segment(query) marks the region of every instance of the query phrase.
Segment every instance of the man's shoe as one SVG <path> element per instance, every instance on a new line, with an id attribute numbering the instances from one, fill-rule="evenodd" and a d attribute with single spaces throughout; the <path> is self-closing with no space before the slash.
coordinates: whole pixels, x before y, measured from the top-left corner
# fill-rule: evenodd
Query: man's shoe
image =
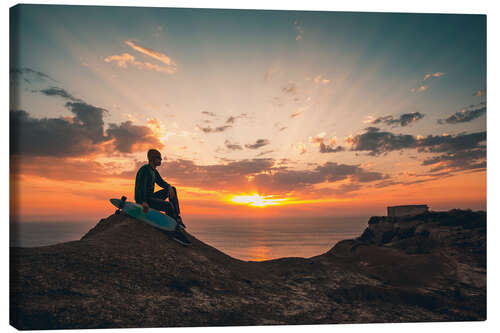
<path id="1" fill-rule="evenodd" d="M 185 246 L 187 246 L 191 244 L 191 243 L 187 237 L 182 233 L 178 230 L 177 229 L 173 235 L 172 239 Z"/>
<path id="2" fill-rule="evenodd" d="M 177 216 L 176 220 L 180 228 L 181 227 L 182 229 L 186 229 L 186 227 L 182 220 L 183 219 L 179 216 L 181 215 Z"/>

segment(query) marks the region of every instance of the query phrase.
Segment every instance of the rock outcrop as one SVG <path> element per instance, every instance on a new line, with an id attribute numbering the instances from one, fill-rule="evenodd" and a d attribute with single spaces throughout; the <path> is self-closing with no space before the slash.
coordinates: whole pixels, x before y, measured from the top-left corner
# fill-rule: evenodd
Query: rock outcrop
<path id="1" fill-rule="evenodd" d="M 187 248 L 171 240 L 167 234 L 134 219 L 121 215 L 112 215 L 102 220 L 80 240 L 37 248 L 11 248 L 10 321 L 18 329 L 124 328 L 155 327 L 351 323 L 446 321 L 486 320 L 486 212 L 454 211 L 442 213 L 428 213 L 409 218 L 372 217 L 367 228 L 359 238 L 339 242 L 327 253 L 311 258 L 285 258 L 262 262 L 244 262 L 231 257 L 189 235 L 192 245 Z"/>

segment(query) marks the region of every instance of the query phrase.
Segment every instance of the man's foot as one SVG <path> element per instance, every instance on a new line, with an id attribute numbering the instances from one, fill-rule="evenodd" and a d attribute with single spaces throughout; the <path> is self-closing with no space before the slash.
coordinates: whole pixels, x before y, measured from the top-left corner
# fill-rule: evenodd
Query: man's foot
<path id="1" fill-rule="evenodd" d="M 191 244 L 191 243 L 187 237 L 182 233 L 178 230 L 176 230 L 173 235 L 172 239 L 185 246 L 187 246 Z"/>

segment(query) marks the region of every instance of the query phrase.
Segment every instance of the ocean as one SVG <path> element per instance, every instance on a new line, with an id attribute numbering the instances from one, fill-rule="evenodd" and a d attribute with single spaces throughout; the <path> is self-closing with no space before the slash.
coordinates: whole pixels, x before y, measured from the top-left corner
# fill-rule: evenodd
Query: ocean
<path id="1" fill-rule="evenodd" d="M 285 257 L 300 257 L 307 258 L 325 253 L 341 240 L 354 238 L 360 236 L 367 225 L 369 217 L 365 216 L 358 217 L 317 217 L 249 219 L 207 220 L 186 219 L 187 231 L 200 240 L 235 258 L 242 260 L 267 260 Z M 11 225 L 10 240 L 10 246 L 33 247 L 49 245 L 76 240 L 80 239 L 88 230 L 95 226 L 96 222 L 67 222 L 23 222 Z"/>

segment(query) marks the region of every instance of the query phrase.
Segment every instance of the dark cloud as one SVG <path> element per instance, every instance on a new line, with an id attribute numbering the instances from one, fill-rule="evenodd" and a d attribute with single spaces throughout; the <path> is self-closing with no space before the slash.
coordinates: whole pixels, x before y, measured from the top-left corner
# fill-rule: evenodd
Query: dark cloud
<path id="1" fill-rule="evenodd" d="M 486 114 L 486 108 L 485 106 L 473 109 L 466 109 L 459 111 L 445 119 L 439 119 L 438 122 L 440 124 L 445 124 L 443 123 L 452 124 L 457 124 L 462 123 L 469 122 Z"/>
<path id="2" fill-rule="evenodd" d="M 164 146 L 153 133 L 149 127 L 135 125 L 129 120 L 118 125 L 114 124 L 110 124 L 108 129 L 106 131 L 109 137 L 114 137 L 114 146 L 119 152 L 130 153 L 137 151 L 143 151 L 153 147 L 160 149 Z"/>
<path id="3" fill-rule="evenodd" d="M 207 115 L 212 117 L 216 117 L 216 114 L 212 112 L 204 111 L 203 110 L 202 114 Z"/>
<path id="4" fill-rule="evenodd" d="M 77 98 L 76 98 L 63 89 L 62 88 L 54 87 L 53 87 L 45 89 L 39 91 L 48 96 L 57 96 L 70 100 L 74 102 L 83 102 L 83 101 Z"/>
<path id="5" fill-rule="evenodd" d="M 403 114 L 397 118 L 394 117 L 389 115 L 389 116 L 380 117 L 370 122 L 373 124 L 377 124 L 382 123 L 389 125 L 399 125 L 403 127 L 415 122 L 423 118 L 425 115 L 419 112 L 415 112 L 411 113 Z"/>
<path id="6" fill-rule="evenodd" d="M 269 150 L 262 152 L 257 155 L 258 157 L 274 152 L 274 150 Z"/>
<path id="7" fill-rule="evenodd" d="M 241 145 L 232 143 L 228 140 L 226 140 L 225 143 L 226 148 L 230 149 L 231 150 L 242 150 L 243 148 L 242 149 Z"/>
<path id="8" fill-rule="evenodd" d="M 228 129 L 231 128 L 233 127 L 229 125 L 227 125 L 221 126 L 213 128 L 211 126 L 203 127 L 202 127 L 198 125 L 196 126 L 205 133 L 218 133 L 223 132 Z"/>
<path id="9" fill-rule="evenodd" d="M 395 134 L 388 132 L 383 132 L 379 129 L 375 127 L 369 127 L 365 129 L 366 132 L 347 139 L 347 142 L 351 144 L 352 146 L 351 150 L 358 151 L 368 151 L 370 155 L 374 156 L 396 150 L 399 150 L 409 148 L 416 148 L 417 141 L 416 138 L 411 135 Z"/>
<path id="10" fill-rule="evenodd" d="M 197 124 L 197 128 L 204 132 L 205 133 L 218 133 L 223 132 L 232 127 L 236 120 L 240 118 L 246 118 L 247 114 L 246 113 L 236 116 L 230 116 L 222 126 L 219 126 L 214 128 L 210 126 L 203 127 Z M 213 113 L 204 111 L 203 114 L 209 115 L 214 117 L 217 116 Z"/>
<path id="11" fill-rule="evenodd" d="M 102 147 L 98 144 L 106 140 L 103 135 L 98 133 L 99 129 L 93 128 L 89 128 L 77 120 L 69 120 L 62 118 L 33 118 L 25 110 L 10 110 L 10 155 L 50 156 L 83 156 L 102 151 Z"/>
<path id="12" fill-rule="evenodd" d="M 297 95 L 297 86 L 292 82 L 291 82 L 284 87 L 282 89 L 283 92 L 289 94 L 293 95 Z"/>
<path id="13" fill-rule="evenodd" d="M 30 78 L 32 77 L 38 80 L 50 80 L 54 82 L 59 82 L 48 75 L 38 71 L 36 71 L 32 69 L 27 67 L 22 67 L 24 68 L 14 68 L 10 69 L 10 79 L 11 83 L 16 82 L 18 81 L 20 77 L 25 77 L 26 82 L 31 84 L 31 82 L 26 76 Z"/>
<path id="14" fill-rule="evenodd" d="M 262 147 L 270 144 L 270 141 L 266 139 L 259 139 L 253 144 L 246 144 L 245 147 L 249 149 L 258 149 Z"/>
<path id="15" fill-rule="evenodd" d="M 218 190 L 238 190 L 243 191 L 249 188 L 248 176 L 254 175 L 271 169 L 275 160 L 263 158 L 261 159 L 256 159 L 236 161 L 231 161 L 223 164 L 209 165 L 196 165 L 193 161 L 180 159 L 167 163 L 159 169 L 164 169 L 161 173 L 164 178 L 171 179 L 176 183 L 186 186 L 198 187 L 198 188 Z"/>
<path id="16" fill-rule="evenodd" d="M 436 136 L 430 135 L 422 139 L 418 140 L 418 145 L 417 147 L 419 151 L 438 153 L 442 153 L 455 154 L 461 151 L 464 151 L 476 149 L 482 149 L 486 147 L 482 144 L 486 142 L 486 133 L 485 131 L 479 132 L 467 134 L 449 135 Z"/>
<path id="17" fill-rule="evenodd" d="M 236 161 L 229 161 L 223 164 L 213 165 L 196 165 L 193 161 L 183 160 L 172 161 L 161 167 L 161 175 L 173 182 L 187 186 L 216 190 L 238 191 L 242 192 L 255 190 L 267 194 L 276 194 L 286 192 L 307 190 L 313 192 L 313 185 L 325 182 L 333 183 L 348 180 L 353 184 L 369 183 L 389 178 L 388 176 L 377 172 L 370 172 L 356 165 L 348 165 L 329 162 L 318 166 L 311 170 L 289 170 L 284 164 L 277 166 L 275 159 L 265 158 Z"/>
<path id="18" fill-rule="evenodd" d="M 103 116 L 108 110 L 88 104 L 74 97 L 61 88 L 55 89 L 51 88 L 42 92 L 48 96 L 58 96 L 70 101 L 64 104 L 74 116 L 55 118 L 33 118 L 25 110 L 10 110 L 10 155 L 17 155 L 71 157 L 84 156 L 96 153 L 101 153 L 108 149 L 124 153 L 143 150 L 147 144 L 160 148 L 164 147 L 155 136 L 149 127 L 133 125 L 130 121 L 119 125 L 110 124 L 108 130 L 104 130 Z"/>
<path id="19" fill-rule="evenodd" d="M 278 128 L 278 129 L 280 132 L 283 131 L 289 127 L 285 126 L 282 124 L 278 122 L 274 124 L 274 127 Z"/>
<path id="20" fill-rule="evenodd" d="M 242 114 L 238 116 L 231 116 L 226 120 L 226 124 L 234 124 L 235 121 L 240 118 L 247 118 L 247 114 L 245 113 L 243 114 Z"/>
<path id="21" fill-rule="evenodd" d="M 447 135 L 436 136 L 430 135 L 426 137 L 415 137 L 411 135 L 397 134 L 381 131 L 377 128 L 373 127 L 366 128 L 364 133 L 351 137 L 345 140 L 352 145 L 351 151 L 366 151 L 373 156 L 386 153 L 397 150 L 410 149 L 416 149 L 420 152 L 443 153 L 454 154 L 458 152 L 474 149 L 483 148 L 482 143 L 486 141 L 486 132 L 480 132 L 467 134 Z"/>
<path id="22" fill-rule="evenodd" d="M 263 189 L 269 192 L 274 191 L 289 191 L 309 189 L 313 185 L 325 182 L 332 183 L 349 179 L 353 182 L 358 183 L 370 182 L 387 178 L 387 176 L 377 172 L 369 172 L 356 165 L 352 165 L 340 164 L 332 162 L 328 162 L 318 166 L 312 170 L 289 170 L 285 169 L 271 173 L 262 173 L 255 176 L 254 181 L 258 188 Z"/>
<path id="23" fill-rule="evenodd" d="M 323 153 L 332 153 L 341 152 L 345 151 L 345 148 L 341 146 L 334 147 L 321 142 L 319 146 L 320 148 L 320 152 Z"/>
<path id="24" fill-rule="evenodd" d="M 480 148 L 478 149 L 473 149 L 469 150 L 459 151 L 455 153 L 450 153 L 437 156 L 427 159 L 423 161 L 422 165 L 426 166 L 429 165 L 434 167 L 429 172 L 435 172 L 443 170 L 459 171 L 463 170 L 486 169 L 486 148 Z"/>

